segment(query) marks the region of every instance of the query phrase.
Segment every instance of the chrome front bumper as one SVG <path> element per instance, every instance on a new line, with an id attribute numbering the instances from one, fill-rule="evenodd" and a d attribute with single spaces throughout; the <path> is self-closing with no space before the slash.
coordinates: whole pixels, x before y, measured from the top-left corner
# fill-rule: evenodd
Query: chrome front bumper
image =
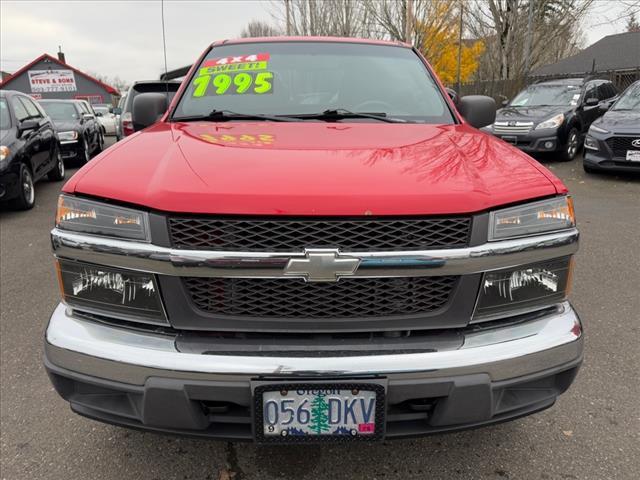
<path id="1" fill-rule="evenodd" d="M 379 376 L 406 380 L 436 378 L 464 375 L 485 374 L 494 382 L 521 377 L 574 363 L 582 358 L 583 343 L 580 320 L 568 302 L 559 304 L 555 312 L 526 322 L 498 328 L 482 330 L 466 334 L 462 346 L 452 350 L 444 350 L 422 353 L 336 357 L 289 357 L 220 355 L 184 353 L 177 349 L 175 336 L 140 332 L 75 318 L 71 311 L 61 304 L 55 309 L 46 331 L 45 354 L 50 363 L 65 370 L 102 379 L 135 385 L 143 385 L 151 377 L 192 380 L 222 380 L 247 381 L 259 377 L 299 378 L 303 377 L 336 378 L 344 377 Z"/>

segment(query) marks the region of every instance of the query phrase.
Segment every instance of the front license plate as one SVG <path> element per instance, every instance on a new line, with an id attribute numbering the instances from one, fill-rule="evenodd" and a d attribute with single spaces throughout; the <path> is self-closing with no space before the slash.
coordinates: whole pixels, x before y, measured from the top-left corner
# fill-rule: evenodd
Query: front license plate
<path id="1" fill-rule="evenodd" d="M 635 161 L 640 162 L 640 150 L 628 150 L 626 153 L 626 160 L 629 161 Z"/>
<path id="2" fill-rule="evenodd" d="M 255 427 L 257 440 L 263 442 L 287 442 L 373 440 L 381 438 L 384 426 L 384 386 L 377 384 L 341 384 L 268 384 L 259 386 L 254 390 L 255 398 Z"/>
<path id="3" fill-rule="evenodd" d="M 501 136 L 502 140 L 511 144 L 516 145 L 518 141 L 518 138 L 514 136 Z"/>

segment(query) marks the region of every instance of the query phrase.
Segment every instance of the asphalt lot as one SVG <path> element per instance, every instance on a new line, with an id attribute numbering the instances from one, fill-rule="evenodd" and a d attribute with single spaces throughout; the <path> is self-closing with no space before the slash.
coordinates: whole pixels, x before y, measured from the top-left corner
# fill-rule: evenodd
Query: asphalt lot
<path id="1" fill-rule="evenodd" d="M 640 178 L 583 174 L 579 159 L 569 164 L 543 160 L 568 186 L 574 195 L 582 240 L 571 298 L 584 322 L 587 337 L 585 362 L 575 384 L 552 409 L 514 422 L 467 432 L 345 448 L 310 446 L 291 448 L 269 447 L 177 438 L 128 430 L 93 422 L 72 414 L 66 403 L 55 394 L 42 367 L 43 335 L 46 322 L 59 297 L 47 233 L 52 226 L 56 197 L 62 183 L 41 182 L 37 186 L 37 204 L 32 212 L 0 212 L 0 306 L 0 349 L 1 479 L 163 479 L 405 479 L 640 479 L 640 252 Z"/>

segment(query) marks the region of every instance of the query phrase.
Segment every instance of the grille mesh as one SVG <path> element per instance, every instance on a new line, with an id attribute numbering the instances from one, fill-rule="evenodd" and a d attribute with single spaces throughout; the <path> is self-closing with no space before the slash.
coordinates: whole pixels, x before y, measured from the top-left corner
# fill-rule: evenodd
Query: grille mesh
<path id="1" fill-rule="evenodd" d="M 606 140 L 606 142 L 616 157 L 626 157 L 627 150 L 640 150 L 640 148 L 632 146 L 631 142 L 637 138 L 635 137 L 613 137 Z"/>
<path id="2" fill-rule="evenodd" d="M 300 279 L 237 279 L 186 277 L 183 281 L 196 307 L 210 314 L 235 316 L 269 318 L 355 318 L 411 315 L 432 312 L 446 305 L 457 282 L 457 276 L 440 276 L 436 277 L 371 278 L 343 279 L 336 283 L 308 283 Z"/>
<path id="3" fill-rule="evenodd" d="M 471 217 L 415 219 L 330 220 L 254 219 L 223 219 L 195 217 L 173 217 L 168 220 L 172 245 L 177 248 L 208 249 L 227 251 L 275 251 L 300 252 L 307 248 L 338 248 L 344 251 L 374 251 L 378 250 L 394 251 L 410 249 L 445 248 L 458 248 L 467 246 L 469 242 L 471 223 Z"/>

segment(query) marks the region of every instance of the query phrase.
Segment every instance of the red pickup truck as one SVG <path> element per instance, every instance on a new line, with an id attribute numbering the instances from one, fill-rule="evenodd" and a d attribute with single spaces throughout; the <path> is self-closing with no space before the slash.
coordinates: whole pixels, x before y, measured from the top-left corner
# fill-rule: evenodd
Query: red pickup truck
<path id="1" fill-rule="evenodd" d="M 213 438 L 254 440 L 262 443 L 364 441 L 420 435 L 479 426 L 521 417 L 550 407 L 574 380 L 582 359 L 583 341 L 580 320 L 567 300 L 578 239 L 572 201 L 561 181 L 529 156 L 477 129 L 493 122 L 496 104 L 488 97 L 470 96 L 452 100 L 420 53 L 403 43 L 335 38 L 267 38 L 212 43 L 193 67 L 169 106 L 163 93 L 137 95 L 132 114 L 136 133 L 101 154 L 75 174 L 60 195 L 52 241 L 62 297 L 49 322 L 45 342 L 45 365 L 55 389 L 82 416 L 123 426 Z"/>

